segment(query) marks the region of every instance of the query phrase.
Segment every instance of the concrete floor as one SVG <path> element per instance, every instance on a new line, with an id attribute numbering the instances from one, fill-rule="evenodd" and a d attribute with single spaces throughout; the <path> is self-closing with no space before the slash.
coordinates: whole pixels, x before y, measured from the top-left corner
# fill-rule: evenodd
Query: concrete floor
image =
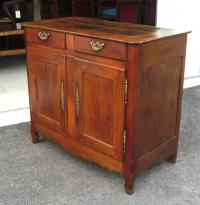
<path id="1" fill-rule="evenodd" d="M 26 64 L 25 57 L 23 56 L 15 56 L 13 57 L 4 57 L 0 58 L 0 127 L 2 126 L 19 123 L 20 122 L 25 122 L 30 120 L 29 108 L 28 89 L 27 83 Z"/>
<path id="2" fill-rule="evenodd" d="M 0 205 L 200 205 L 200 122 L 200 86 L 198 87 L 184 90 L 182 109 L 182 115 L 180 134 L 180 139 L 177 162 L 175 165 L 164 162 L 160 162 L 137 177 L 135 185 L 135 193 L 130 196 L 125 193 L 123 186 L 124 182 L 123 177 L 116 173 L 107 171 L 98 166 L 75 157 L 59 148 L 57 145 L 46 140 L 42 140 L 41 142 L 34 145 L 31 143 L 30 128 L 30 123 L 24 123 L 0 128 Z"/>

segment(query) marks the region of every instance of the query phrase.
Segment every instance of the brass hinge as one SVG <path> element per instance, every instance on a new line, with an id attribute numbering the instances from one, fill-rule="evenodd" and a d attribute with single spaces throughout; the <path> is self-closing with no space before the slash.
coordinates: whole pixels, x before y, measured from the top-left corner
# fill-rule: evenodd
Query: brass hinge
<path id="1" fill-rule="evenodd" d="M 124 86 L 124 103 L 127 104 L 128 102 L 128 81 L 129 80 L 125 79 Z"/>
<path id="2" fill-rule="evenodd" d="M 61 81 L 60 95 L 61 103 L 61 111 L 64 112 L 65 108 L 65 99 L 64 86 L 64 81 Z"/>
<path id="3" fill-rule="evenodd" d="M 123 143 L 124 147 L 123 145 L 123 151 L 125 155 L 126 149 L 126 143 L 127 137 L 127 133 L 124 129 L 123 134 L 123 141 L 124 139 Z"/>

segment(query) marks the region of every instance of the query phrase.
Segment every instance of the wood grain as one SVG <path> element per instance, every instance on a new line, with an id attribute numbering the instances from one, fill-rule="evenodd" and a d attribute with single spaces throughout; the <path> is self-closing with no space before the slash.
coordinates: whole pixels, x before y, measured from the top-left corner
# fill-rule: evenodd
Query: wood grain
<path id="1" fill-rule="evenodd" d="M 74 17 L 65 17 L 67 18 L 62 18 L 50 20 L 44 20 L 40 21 L 30 22 L 23 23 L 24 26 L 29 27 L 43 29 L 50 29 L 54 31 L 85 36 L 121 42 L 133 44 L 140 44 L 166 38 L 173 37 L 177 35 L 184 34 L 188 33 L 188 31 L 181 31 L 169 29 L 159 28 L 151 26 L 146 26 L 138 24 L 124 23 L 96 19 L 92 18 Z"/>
<path id="2" fill-rule="evenodd" d="M 66 45 L 65 42 L 65 34 L 56 32 L 48 31 L 50 30 L 38 29 L 29 29 L 29 33 L 28 31 L 26 39 L 29 42 L 39 44 L 53 47 L 60 48 L 64 49 Z M 47 40 L 41 40 L 38 35 L 39 33 L 40 32 L 44 32 L 48 34 L 49 34 L 49 36 Z"/>
<path id="3" fill-rule="evenodd" d="M 38 133 L 42 133 L 47 138 L 53 141 L 71 153 L 75 155 L 96 163 L 110 170 L 116 171 L 122 174 L 125 180 L 125 190 L 128 194 L 132 194 L 136 176 L 142 171 L 162 160 L 166 160 L 172 163 L 176 163 L 179 136 L 182 90 L 183 90 L 184 68 L 187 32 L 178 32 L 171 30 L 139 25 L 133 25 L 125 23 L 118 23 L 86 18 L 71 17 L 66 18 L 47 20 L 24 24 L 26 32 L 26 44 L 28 60 L 28 75 L 31 112 L 31 124 L 32 140 L 35 144 L 38 140 Z M 40 41 L 36 36 L 37 32 L 45 30 L 49 32 L 54 36 L 45 43 Z M 90 46 L 90 41 L 99 41 L 105 43 L 105 47 L 97 52 L 92 50 Z M 64 82 L 64 94 L 65 108 L 63 113 L 61 108 L 60 87 L 60 81 Z M 127 79 L 127 97 L 125 94 L 125 83 Z M 125 104 L 125 97 L 128 98 Z"/>
<path id="4" fill-rule="evenodd" d="M 77 133 L 77 140 L 90 147 L 111 156 L 116 159 L 122 160 L 122 141 L 123 125 L 124 107 L 123 103 L 124 91 L 124 72 L 115 68 L 115 69 L 106 65 L 96 63 L 75 57 L 68 56 L 67 60 L 68 76 L 68 82 L 70 81 L 69 89 L 73 90 L 70 94 L 68 100 L 75 103 L 69 109 L 74 111 L 73 121 L 75 121 Z M 80 116 L 76 117 L 76 104 L 75 106 L 76 90 L 77 85 L 80 93 Z"/>
<path id="5" fill-rule="evenodd" d="M 102 39 L 93 38 L 89 38 L 78 36 L 74 36 L 74 46 L 73 46 L 75 51 L 89 54 L 98 56 L 107 57 L 107 58 L 119 60 L 126 61 L 126 45 L 124 44 L 106 40 Z M 102 49 L 98 51 L 94 51 L 91 47 L 91 44 L 89 44 L 93 42 L 93 43 L 100 42 L 98 43 L 103 43 L 104 45 Z"/>
<path id="6" fill-rule="evenodd" d="M 66 86 L 65 63 L 65 56 L 59 55 L 57 53 L 47 52 L 49 51 L 28 48 L 28 63 L 30 87 L 29 87 L 32 97 L 31 101 L 32 109 L 35 120 L 44 124 L 53 129 L 60 131 L 64 131 L 66 116 L 63 117 L 63 115 L 66 115 L 66 109 L 64 113 L 61 110 L 60 92 L 62 80 Z M 41 51 L 43 53 L 42 58 L 40 55 Z"/>

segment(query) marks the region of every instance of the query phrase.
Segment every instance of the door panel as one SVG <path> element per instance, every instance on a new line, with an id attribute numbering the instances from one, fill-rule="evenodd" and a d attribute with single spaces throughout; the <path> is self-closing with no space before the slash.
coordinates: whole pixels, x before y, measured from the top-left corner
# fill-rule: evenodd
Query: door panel
<path id="1" fill-rule="evenodd" d="M 123 140 L 122 140 L 124 121 L 124 90 L 123 86 L 124 82 L 124 71 L 117 68 L 81 59 L 76 57 L 68 56 L 67 61 L 68 75 L 71 78 L 67 80 L 71 87 L 69 92 L 69 110 L 73 110 L 71 113 L 71 119 L 68 121 L 73 121 L 72 125 L 76 138 L 79 142 L 99 151 L 118 159 L 122 159 L 122 154 Z"/>
<path id="2" fill-rule="evenodd" d="M 138 104 L 138 108 L 139 112 L 138 121 L 143 123 L 138 124 L 138 140 L 137 144 L 139 148 L 139 156 L 140 156 L 161 145 L 171 138 L 176 136 L 177 110 L 179 103 L 179 93 L 180 75 L 183 63 L 183 57 L 175 56 L 153 66 L 144 68 L 141 74 L 141 81 L 143 82 L 139 91 L 144 94 Z"/>
<path id="3" fill-rule="evenodd" d="M 65 128 L 65 122 L 64 117 L 65 119 L 66 110 L 62 108 L 64 100 L 64 91 L 66 86 L 65 62 L 65 56 L 57 54 L 51 51 L 42 50 L 38 50 L 34 48 L 29 48 L 28 56 L 29 66 L 28 70 L 29 74 L 29 87 L 30 93 L 32 100 L 32 112 L 34 113 L 34 117 L 41 123 L 56 130 L 61 131 Z"/>
<path id="4" fill-rule="evenodd" d="M 83 115 L 82 128 L 82 132 L 99 140 L 111 146 L 113 145 L 113 132 L 112 128 L 113 122 L 113 105 L 112 107 L 113 99 L 113 89 L 112 81 L 109 79 L 91 74 L 87 73 L 83 73 L 82 78 L 82 92 L 82 105 Z M 108 98 L 109 94 L 111 97 Z"/>

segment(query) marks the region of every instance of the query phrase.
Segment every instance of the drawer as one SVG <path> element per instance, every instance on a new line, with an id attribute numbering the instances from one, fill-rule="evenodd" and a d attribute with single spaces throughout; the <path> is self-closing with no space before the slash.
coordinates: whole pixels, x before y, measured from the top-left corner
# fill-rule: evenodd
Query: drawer
<path id="1" fill-rule="evenodd" d="M 91 38 L 79 36 L 74 36 L 74 46 L 73 46 L 75 51 L 85 53 L 103 57 L 117 59 L 117 60 L 126 61 L 126 44 L 121 43 L 107 40 L 95 38 Z"/>
<path id="2" fill-rule="evenodd" d="M 28 28 L 27 30 L 26 39 L 28 42 L 35 43 L 43 45 L 46 45 L 52 47 L 61 48 L 65 48 L 65 35 L 66 34 L 52 31 L 50 31 L 42 29 Z"/>

